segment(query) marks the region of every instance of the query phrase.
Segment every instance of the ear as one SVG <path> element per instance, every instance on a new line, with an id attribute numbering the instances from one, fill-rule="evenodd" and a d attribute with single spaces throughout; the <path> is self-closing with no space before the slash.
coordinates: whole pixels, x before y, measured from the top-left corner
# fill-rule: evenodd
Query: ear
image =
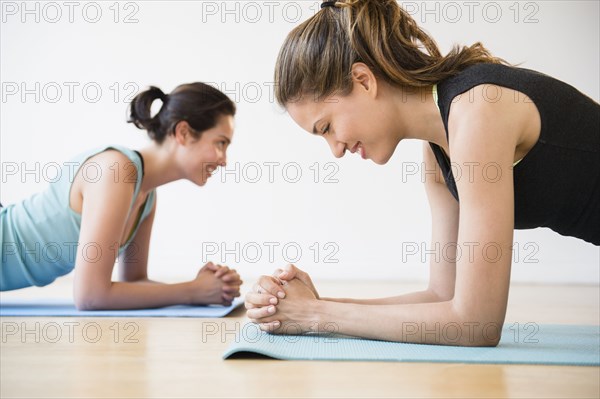
<path id="1" fill-rule="evenodd" d="M 188 143 L 191 138 L 190 127 L 187 121 L 179 121 L 176 125 L 175 130 L 175 134 L 174 134 L 176 142 L 181 145 L 185 146 Z"/>
<path id="2" fill-rule="evenodd" d="M 362 62 L 358 62 L 353 64 L 351 70 L 351 74 L 354 85 L 361 88 L 374 98 L 377 94 L 377 84 L 376 77 L 368 66 Z"/>

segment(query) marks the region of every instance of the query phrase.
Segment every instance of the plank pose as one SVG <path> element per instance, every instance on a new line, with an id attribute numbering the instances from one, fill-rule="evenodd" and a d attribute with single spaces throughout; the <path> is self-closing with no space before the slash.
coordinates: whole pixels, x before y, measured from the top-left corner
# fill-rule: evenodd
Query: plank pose
<path id="1" fill-rule="evenodd" d="M 179 304 L 229 304 L 238 296 L 242 282 L 238 273 L 228 267 L 209 263 L 200 269 L 193 281 L 176 284 L 163 284 L 148 279 L 147 264 L 150 239 L 156 207 L 156 188 L 173 180 L 186 179 L 202 187 L 216 168 L 226 163 L 226 152 L 233 135 L 234 103 L 221 92 L 203 83 L 182 84 L 168 95 L 155 86 L 138 94 L 131 103 L 130 122 L 147 131 L 154 143 L 140 151 L 117 146 L 108 146 L 85 152 L 65 164 L 58 181 L 51 183 L 47 190 L 15 204 L 2 208 L 0 212 L 0 233 L 1 249 L 0 290 L 5 291 L 31 286 L 44 286 L 75 269 L 74 298 L 77 308 L 87 310 L 148 308 Z M 116 257 L 119 265 L 121 282 L 114 282 L 111 278 Z M 155 99 L 163 102 L 156 116 L 151 116 L 150 108 Z"/>
<path id="2" fill-rule="evenodd" d="M 322 136 L 338 159 L 348 151 L 379 164 L 386 164 L 402 139 L 422 139 L 425 170 L 436 170 L 436 174 L 426 174 L 425 186 L 432 214 L 432 248 L 450 248 L 446 256 L 431 260 L 429 285 L 426 290 L 388 298 L 364 300 L 320 298 L 308 274 L 291 265 L 271 276 L 262 276 L 246 298 L 247 316 L 264 330 L 284 334 L 301 333 L 317 329 L 373 339 L 408 342 L 476 346 L 495 346 L 499 341 L 507 307 L 514 229 L 547 227 L 563 235 L 576 237 L 600 246 L 600 105 L 568 84 L 536 71 L 515 67 L 492 55 L 479 42 L 469 47 L 456 46 L 443 57 L 436 44 L 394 0 L 349 0 L 323 2 L 319 12 L 289 33 L 279 53 L 275 71 L 275 96 L 297 124 L 310 133 Z M 476 166 L 496 172 L 467 174 L 468 168 Z M 452 172 L 458 169 L 463 172 L 461 180 Z"/>

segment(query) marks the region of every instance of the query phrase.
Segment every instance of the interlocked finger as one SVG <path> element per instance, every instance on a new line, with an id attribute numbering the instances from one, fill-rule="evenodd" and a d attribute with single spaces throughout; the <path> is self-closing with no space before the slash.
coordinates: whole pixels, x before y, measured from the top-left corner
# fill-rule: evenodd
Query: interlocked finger
<path id="1" fill-rule="evenodd" d="M 274 315 L 276 312 L 276 307 L 272 305 L 268 306 L 250 309 L 247 310 L 247 314 L 248 318 L 253 319 L 260 319 Z"/>

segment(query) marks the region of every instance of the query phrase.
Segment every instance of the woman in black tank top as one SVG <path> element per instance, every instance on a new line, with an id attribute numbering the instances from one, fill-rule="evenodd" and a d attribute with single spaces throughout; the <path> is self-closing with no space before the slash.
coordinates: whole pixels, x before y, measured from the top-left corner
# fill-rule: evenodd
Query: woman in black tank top
<path id="1" fill-rule="evenodd" d="M 263 276 L 246 298 L 249 317 L 263 329 L 279 333 L 315 330 L 315 323 L 334 323 L 338 333 L 383 340 L 469 346 L 495 346 L 499 341 L 507 307 L 514 229 L 544 227 L 600 246 L 600 105 L 571 86 L 542 73 L 512 66 L 489 53 L 479 42 L 469 47 L 455 47 L 444 57 L 435 43 L 394 0 L 325 1 L 320 12 L 293 30 L 282 45 L 275 70 L 275 93 L 278 101 L 301 127 L 313 134 L 323 136 L 337 158 L 349 151 L 380 164 L 387 163 L 401 139 L 412 138 L 422 139 L 426 174 L 425 185 L 432 212 L 433 228 L 432 246 L 451 247 L 446 256 L 431 260 L 431 281 L 428 290 L 390 298 L 367 300 L 320 298 L 308 275 L 292 265 L 276 272 L 275 277 Z M 458 338 L 425 333 L 450 323 L 460 327 Z M 263 306 L 280 294 L 287 298 L 274 306 Z M 406 335 L 405 322 L 418 329 Z M 477 167 L 485 173 L 467 173 Z M 297 328 L 284 328 L 290 322 Z"/>

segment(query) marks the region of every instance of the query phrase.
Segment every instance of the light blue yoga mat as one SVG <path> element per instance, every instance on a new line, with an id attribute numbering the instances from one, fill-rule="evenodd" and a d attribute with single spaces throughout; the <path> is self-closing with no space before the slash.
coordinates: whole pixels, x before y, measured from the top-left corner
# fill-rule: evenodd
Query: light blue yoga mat
<path id="1" fill-rule="evenodd" d="M 0 316 L 8 317 L 12 316 L 25 317 L 38 316 L 81 317 L 197 317 L 216 318 L 225 316 L 243 303 L 243 299 L 237 297 L 231 306 L 226 307 L 217 305 L 201 306 L 186 306 L 182 305 L 151 309 L 127 310 L 112 310 L 80 311 L 76 309 L 72 302 L 67 300 L 43 299 L 0 299 Z"/>
<path id="2" fill-rule="evenodd" d="M 342 337 L 318 335 L 289 336 L 283 335 L 274 335 L 262 332 L 254 325 L 245 325 L 241 332 L 223 355 L 223 359 L 244 358 L 260 355 L 283 360 L 323 360 L 420 362 L 522 364 L 557 365 L 600 366 L 600 326 L 582 325 L 538 325 L 530 322 L 525 325 L 505 325 L 500 344 L 496 347 L 467 347 L 432 345 L 399 343 Z"/>

